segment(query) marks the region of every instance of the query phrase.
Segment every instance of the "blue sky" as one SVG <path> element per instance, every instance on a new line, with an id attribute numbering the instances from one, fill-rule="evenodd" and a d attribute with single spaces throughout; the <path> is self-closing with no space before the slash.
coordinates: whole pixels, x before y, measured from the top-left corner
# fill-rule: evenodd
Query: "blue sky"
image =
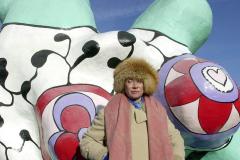
<path id="1" fill-rule="evenodd" d="M 208 0 L 213 12 L 213 28 L 211 33 L 208 39 L 203 46 L 199 49 L 195 55 L 199 57 L 207 59 L 220 65 L 224 67 L 240 87 L 240 35 L 240 0 Z M 115 30 L 127 30 L 138 16 L 144 11 L 153 0 L 120 0 L 122 1 L 114 0 L 90 0 L 92 4 L 92 8 L 94 13 L 97 25 L 100 32 Z"/>
<path id="2" fill-rule="evenodd" d="M 239 11 L 240 4 L 240 0 L 208 0 L 209 3 L 212 9 L 213 15 L 213 28 L 211 33 L 208 39 L 202 47 L 197 51 L 196 56 L 204 58 L 212 61 L 224 67 L 240 87 L 240 9 Z"/>

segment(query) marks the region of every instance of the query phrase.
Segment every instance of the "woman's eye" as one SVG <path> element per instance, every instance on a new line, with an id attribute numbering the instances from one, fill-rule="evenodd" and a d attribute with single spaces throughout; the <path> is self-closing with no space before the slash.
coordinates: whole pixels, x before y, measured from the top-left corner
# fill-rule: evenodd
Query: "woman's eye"
<path id="1" fill-rule="evenodd" d="M 127 80 L 128 83 L 131 83 L 133 81 L 131 80 Z"/>

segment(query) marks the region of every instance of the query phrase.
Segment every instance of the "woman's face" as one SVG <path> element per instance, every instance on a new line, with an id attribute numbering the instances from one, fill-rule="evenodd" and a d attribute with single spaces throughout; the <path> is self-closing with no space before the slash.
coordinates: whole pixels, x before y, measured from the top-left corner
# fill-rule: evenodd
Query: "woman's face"
<path id="1" fill-rule="evenodd" d="M 125 82 L 125 94 L 126 94 L 128 98 L 135 100 L 140 98 L 143 94 L 144 93 L 144 89 L 143 89 L 144 87 L 143 82 L 138 80 L 132 79 L 127 79 Z"/>

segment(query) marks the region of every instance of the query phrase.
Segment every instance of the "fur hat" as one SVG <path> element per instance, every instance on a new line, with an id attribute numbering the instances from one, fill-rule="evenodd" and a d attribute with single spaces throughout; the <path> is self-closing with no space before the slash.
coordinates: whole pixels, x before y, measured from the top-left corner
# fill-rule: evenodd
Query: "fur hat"
<path id="1" fill-rule="evenodd" d="M 135 79 L 143 81 L 144 87 L 144 94 L 148 95 L 152 95 L 155 91 L 157 87 L 158 81 L 158 75 L 156 70 L 148 63 L 143 59 L 137 58 L 129 58 L 119 64 L 116 68 L 114 72 L 114 88 L 115 92 L 120 93 L 124 93 L 125 83 L 126 80 L 129 79 Z"/>

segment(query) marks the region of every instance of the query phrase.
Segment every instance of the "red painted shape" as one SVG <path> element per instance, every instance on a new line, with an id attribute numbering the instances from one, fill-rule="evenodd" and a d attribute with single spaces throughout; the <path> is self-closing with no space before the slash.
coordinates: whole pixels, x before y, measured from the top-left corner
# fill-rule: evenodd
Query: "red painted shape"
<path id="1" fill-rule="evenodd" d="M 173 67 L 175 71 L 185 74 L 189 74 L 189 73 L 191 66 L 192 66 L 197 63 L 198 63 L 197 59 L 195 60 L 192 59 L 188 60 L 182 60 L 176 63 Z"/>
<path id="2" fill-rule="evenodd" d="M 90 125 L 91 119 L 90 121 L 90 116 L 87 110 L 83 107 L 77 106 L 78 105 L 73 105 L 65 108 L 61 114 L 61 123 L 64 129 L 69 132 L 75 133 L 77 134 L 79 130 L 79 129 L 84 128 L 88 128 Z"/>
<path id="3" fill-rule="evenodd" d="M 79 154 L 77 155 L 78 159 L 76 160 L 84 160 L 83 156 L 82 158 L 79 151 L 78 153 L 79 146 L 78 148 L 79 144 L 78 138 L 76 134 L 68 133 L 62 133 L 58 138 L 54 147 L 55 152 L 57 156 L 58 160 L 72 160 L 74 155 Z"/>
<path id="4" fill-rule="evenodd" d="M 240 90 L 238 91 L 239 93 L 238 99 L 234 102 L 234 106 L 235 106 L 239 114 L 240 112 Z"/>
<path id="5" fill-rule="evenodd" d="M 194 101 L 199 98 L 200 94 L 201 95 L 199 91 L 195 85 L 192 81 L 189 75 L 184 75 L 174 80 L 168 84 L 165 88 L 166 99 L 168 103 L 171 107 L 180 106 Z"/>
<path id="6" fill-rule="evenodd" d="M 206 97 L 202 96 L 200 99 L 199 103 L 199 107 L 198 116 L 200 124 L 202 128 L 206 133 L 211 134 L 217 133 L 224 125 L 227 121 L 231 113 L 232 107 L 232 103 L 222 103 L 211 100 Z"/>

